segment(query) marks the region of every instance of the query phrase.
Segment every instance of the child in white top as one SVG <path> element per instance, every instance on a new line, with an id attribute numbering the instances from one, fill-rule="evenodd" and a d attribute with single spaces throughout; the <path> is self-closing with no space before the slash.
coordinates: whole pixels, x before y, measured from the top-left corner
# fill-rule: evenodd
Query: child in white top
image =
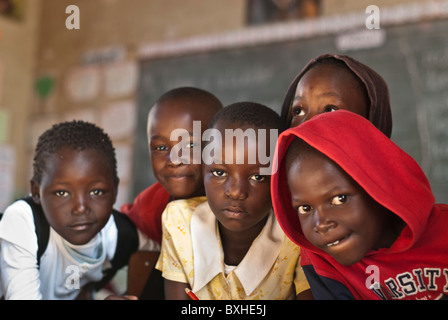
<path id="1" fill-rule="evenodd" d="M 34 169 L 31 185 L 32 199 L 37 206 L 32 206 L 23 200 L 16 201 L 7 208 L 0 223 L 0 259 L 1 285 L 5 299 L 63 299 L 92 298 L 93 284 L 103 280 L 103 272 L 110 264 L 123 246 L 125 253 L 123 260 L 125 264 L 131 253 L 143 249 L 156 250 L 158 246 L 143 237 L 127 218 L 117 212 L 112 215 L 119 180 L 117 174 L 115 152 L 110 139 L 101 129 L 92 124 L 80 121 L 73 121 L 55 125 L 39 138 L 33 165 Z M 49 226 L 49 237 L 47 247 L 42 256 L 38 257 L 38 239 L 32 207 L 40 207 Z"/>

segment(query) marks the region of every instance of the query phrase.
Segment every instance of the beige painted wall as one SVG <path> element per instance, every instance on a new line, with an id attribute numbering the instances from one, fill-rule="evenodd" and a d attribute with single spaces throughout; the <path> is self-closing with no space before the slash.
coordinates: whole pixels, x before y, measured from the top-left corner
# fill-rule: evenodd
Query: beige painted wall
<path id="1" fill-rule="evenodd" d="M 42 7 L 42 20 L 36 70 L 39 74 L 50 73 L 56 78 L 57 92 L 46 105 L 43 111 L 61 116 L 69 110 L 97 110 L 96 119 L 101 118 L 111 104 L 120 102 L 135 103 L 135 91 L 121 97 L 111 97 L 104 92 L 102 87 L 95 98 L 84 102 L 75 102 L 67 96 L 64 85 L 74 68 L 82 65 L 83 55 L 88 51 L 117 46 L 123 50 L 125 56 L 117 63 L 126 62 L 136 63 L 139 45 L 148 43 L 179 39 L 201 34 L 211 34 L 243 27 L 245 19 L 245 0 L 192 0 L 188 1 L 170 0 L 129 0 L 125 1 L 115 0 L 82 0 L 76 1 L 81 17 L 79 30 L 68 30 L 65 26 L 66 17 L 65 8 L 74 2 L 70 0 L 44 0 Z M 128 200 L 132 181 L 130 159 L 126 165 L 119 161 L 120 186 L 117 206 Z M 130 134 L 123 137 L 113 138 L 114 145 L 119 147 L 116 153 L 129 152 L 129 149 L 122 151 L 127 146 L 133 148 L 134 136 Z M 113 63 L 94 65 L 102 75 Z M 129 174 L 120 174 L 125 170 Z"/>
<path id="2" fill-rule="evenodd" d="M 15 151 L 15 167 L 14 190 L 18 193 L 25 192 L 27 187 L 24 182 L 27 174 L 28 161 L 24 155 L 25 154 L 27 139 L 27 125 L 29 113 L 32 103 L 32 98 L 31 94 L 34 80 L 34 72 L 36 67 L 37 47 L 39 36 L 40 12 L 40 0 L 27 1 L 23 20 L 17 21 L 10 18 L 0 17 L 0 28 L 1 32 L 0 45 L 0 81 L 1 85 L 0 102 L 0 112 L 8 117 L 8 123 L 3 124 L 6 131 L 5 139 L 1 143 L 4 145 L 11 146 Z"/>

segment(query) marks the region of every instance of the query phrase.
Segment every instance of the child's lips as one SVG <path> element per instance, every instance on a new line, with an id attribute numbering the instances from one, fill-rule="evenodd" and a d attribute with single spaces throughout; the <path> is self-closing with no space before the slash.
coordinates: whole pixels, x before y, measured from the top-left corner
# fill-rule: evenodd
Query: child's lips
<path id="1" fill-rule="evenodd" d="M 241 208 L 236 206 L 228 206 L 222 210 L 222 212 L 226 217 L 234 219 L 236 218 L 237 219 L 244 218 L 247 214 L 247 212 Z"/>
<path id="2" fill-rule="evenodd" d="M 167 178 L 173 181 L 181 181 L 187 179 L 187 176 L 185 175 L 179 175 L 175 176 L 171 176 Z"/>
<path id="3" fill-rule="evenodd" d="M 343 243 L 349 238 L 351 234 L 349 234 L 339 238 L 336 238 L 336 240 L 328 242 L 325 243 L 322 247 L 325 249 L 331 248 L 339 245 Z"/>
<path id="4" fill-rule="evenodd" d="M 90 228 L 94 223 L 94 222 L 87 221 L 85 222 L 77 222 L 70 225 L 68 225 L 68 228 L 73 230 L 76 231 L 84 231 Z"/>
<path id="5" fill-rule="evenodd" d="M 167 180 L 170 180 L 175 182 L 178 181 L 180 182 L 181 181 L 188 179 L 190 175 L 186 173 L 179 173 L 175 174 L 171 174 L 166 176 Z"/>

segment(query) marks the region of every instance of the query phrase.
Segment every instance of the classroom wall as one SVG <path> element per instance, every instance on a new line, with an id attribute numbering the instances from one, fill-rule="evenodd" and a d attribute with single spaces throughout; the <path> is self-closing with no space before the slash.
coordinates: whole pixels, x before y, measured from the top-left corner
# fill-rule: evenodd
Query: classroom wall
<path id="1" fill-rule="evenodd" d="M 76 118 L 94 121 L 112 133 L 112 137 L 117 150 L 121 183 L 118 203 L 129 200 L 132 182 L 135 120 L 130 115 L 135 114 L 139 51 L 142 46 L 175 41 L 197 36 L 219 35 L 223 33 L 246 28 L 246 0 L 94 0 L 24 0 L 25 10 L 23 20 L 14 21 L 0 16 L 0 138 L 0 195 L 3 189 L 8 190 L 3 197 L 12 199 L 28 192 L 28 187 L 34 146 L 38 136 L 54 122 Z M 367 0 L 321 0 L 321 16 L 327 16 L 362 10 L 373 1 Z M 66 7 L 75 3 L 80 9 L 80 28 L 68 30 L 65 23 L 70 14 L 65 12 Z M 414 2 L 410 0 L 375 0 L 375 4 L 383 6 Z M 0 198 L 0 211 L 6 201 Z"/>
<path id="2" fill-rule="evenodd" d="M 0 143 L 14 151 L 14 168 L 7 166 L 15 172 L 10 177 L 9 188 L 13 190 L 6 198 L 12 199 L 28 192 L 33 152 L 38 136 L 54 122 L 79 118 L 99 123 L 117 121 L 105 118 L 111 114 L 111 110 L 130 109 L 135 105 L 135 84 L 138 76 L 137 63 L 138 47 L 142 44 L 189 37 L 194 35 L 214 33 L 240 28 L 244 25 L 245 0 L 193 0 L 189 1 L 169 0 L 75 0 L 26 0 L 25 13 L 22 21 L 13 22 L 0 18 L 0 27 L 3 33 L 0 43 L 0 64 L 7 65 L 3 89 L 5 95 L 0 111 L 8 117 L 8 134 Z M 128 118 L 126 133 L 118 132 L 113 138 L 118 156 L 125 161 L 132 157 L 133 135 L 129 128 L 133 122 Z M 76 3 L 80 12 L 80 29 L 67 30 L 65 23 L 67 18 L 66 7 Z M 127 83 L 129 90 L 117 94 L 106 92 L 105 81 L 116 82 L 122 72 L 128 74 Z M 128 164 L 119 167 L 119 173 L 122 177 L 120 186 L 123 190 L 131 181 L 132 159 Z M 70 94 L 84 89 L 89 92 L 84 96 L 71 96 Z M 38 80 L 41 86 L 41 92 L 36 89 Z M 109 90 L 114 90 L 113 85 L 109 85 Z M 0 199 L 0 210 L 4 207 Z"/>
<path id="3" fill-rule="evenodd" d="M 24 15 L 21 20 L 0 16 L 0 139 L 0 210 L 18 193 L 22 193 L 27 189 L 28 163 L 25 153 L 28 136 L 27 128 L 32 100 L 32 91 L 37 59 L 37 46 L 39 39 L 39 32 L 41 0 L 29 1 L 26 5 Z"/>

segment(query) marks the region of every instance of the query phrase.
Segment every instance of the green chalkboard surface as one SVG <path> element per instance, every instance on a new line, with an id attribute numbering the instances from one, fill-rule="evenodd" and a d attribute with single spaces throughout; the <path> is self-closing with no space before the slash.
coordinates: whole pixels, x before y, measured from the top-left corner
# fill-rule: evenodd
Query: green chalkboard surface
<path id="1" fill-rule="evenodd" d="M 393 111 L 393 130 L 392 139 L 419 162 L 427 175 L 438 202 L 448 203 L 448 37 L 446 33 L 448 29 L 448 20 L 384 27 L 385 40 L 375 48 L 351 50 L 340 53 L 350 55 L 370 66 L 383 76 L 389 86 Z M 279 112 L 287 88 L 294 77 L 311 58 L 326 52 L 339 52 L 336 46 L 337 35 L 291 42 L 275 43 L 269 45 L 205 52 L 178 57 L 146 60 L 141 62 L 141 68 L 138 101 L 138 112 L 135 162 L 134 187 L 133 191 L 135 195 L 155 181 L 149 161 L 146 133 L 147 114 L 155 100 L 166 91 L 181 86 L 195 86 L 211 91 L 226 105 L 238 101 L 255 101 L 266 105 Z"/>

